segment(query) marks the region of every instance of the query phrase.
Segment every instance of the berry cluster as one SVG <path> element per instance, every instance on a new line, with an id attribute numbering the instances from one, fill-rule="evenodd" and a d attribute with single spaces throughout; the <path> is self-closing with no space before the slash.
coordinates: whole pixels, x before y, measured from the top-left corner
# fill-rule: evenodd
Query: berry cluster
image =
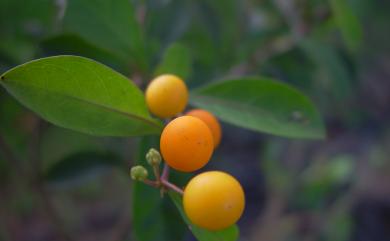
<path id="1" fill-rule="evenodd" d="M 167 74 L 158 77 L 151 81 L 146 90 L 146 102 L 150 111 L 158 117 L 168 120 L 172 119 L 163 129 L 160 139 L 160 149 L 162 157 L 158 151 L 152 148 L 145 156 L 148 162 L 153 168 L 156 179 L 155 181 L 147 179 L 148 174 L 146 169 L 141 166 L 136 166 L 131 169 L 131 177 L 135 180 L 142 181 L 147 184 L 159 188 L 163 192 L 167 190 L 172 190 L 183 194 L 183 204 L 185 213 L 193 223 L 203 228 L 214 231 L 226 228 L 237 222 L 243 212 L 245 204 L 245 198 L 243 190 L 239 182 L 229 174 L 219 171 L 212 171 L 204 172 L 192 178 L 183 190 L 168 181 L 168 175 L 169 167 L 182 172 L 193 172 L 205 166 L 210 160 L 214 150 L 220 143 L 222 133 L 220 124 L 213 114 L 205 110 L 199 109 L 190 110 L 183 115 L 176 117 L 186 109 L 188 98 L 188 89 L 183 80 L 176 76 Z M 162 160 L 166 163 L 161 177 L 159 168 Z"/>

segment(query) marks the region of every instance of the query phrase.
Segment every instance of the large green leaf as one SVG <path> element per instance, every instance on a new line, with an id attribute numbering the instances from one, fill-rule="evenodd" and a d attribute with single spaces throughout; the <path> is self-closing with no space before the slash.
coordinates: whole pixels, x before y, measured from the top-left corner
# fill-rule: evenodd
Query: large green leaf
<path id="1" fill-rule="evenodd" d="M 193 92 L 191 98 L 191 103 L 201 108 L 207 109 L 225 121 L 239 126 L 257 131 L 289 137 L 302 138 L 324 138 L 324 128 L 322 120 L 319 113 L 309 99 L 298 91 L 287 85 L 270 79 L 257 77 L 248 78 L 244 78 L 214 83 L 199 89 Z"/>
<path id="2" fill-rule="evenodd" d="M 157 240 L 162 241 L 182 241 L 185 234 L 186 228 L 175 208 L 173 204 L 169 199 L 161 197 L 159 190 L 146 185 L 140 182 L 133 182 L 133 220 L 134 234 L 137 241 L 153 241 Z M 151 147 L 157 148 L 159 140 L 157 136 L 151 136 L 149 137 L 143 137 L 140 143 L 139 152 L 136 158 L 136 164 L 143 165 L 148 168 L 150 175 L 153 173 L 147 164 L 144 156 Z"/>
<path id="3" fill-rule="evenodd" d="M 182 199 L 179 194 L 172 192 L 169 193 L 169 194 L 172 200 L 175 204 L 185 222 L 188 226 L 191 231 L 194 235 L 199 241 L 235 241 L 238 239 L 239 235 L 239 230 L 237 226 L 238 225 L 233 225 L 227 228 L 220 231 L 209 231 L 205 229 L 199 227 L 195 225 L 189 220 L 184 211 L 182 203 Z"/>
<path id="4" fill-rule="evenodd" d="M 63 186 L 67 186 L 81 184 L 85 181 L 104 173 L 109 170 L 115 167 L 123 167 L 123 161 L 122 163 L 116 154 L 110 153 L 106 153 L 89 151 L 85 152 L 76 153 L 67 157 L 51 166 L 47 171 L 45 175 L 45 179 L 50 185 Z"/>
<path id="5" fill-rule="evenodd" d="M 95 135 L 118 136 L 129 136 L 146 134 L 159 133 L 162 127 L 159 122 L 151 118 L 148 112 L 142 92 L 129 80 L 120 74 L 97 62 L 86 58 L 74 56 L 56 56 L 36 60 L 16 67 L 2 75 L 0 83 L 17 99 L 23 104 L 54 124 L 67 128 Z"/>
<path id="6" fill-rule="evenodd" d="M 358 19 L 351 8 L 348 4 L 347 0 L 329 0 L 336 22 L 348 47 L 352 50 L 356 50 L 361 44 L 363 33 L 362 28 Z"/>
<path id="7" fill-rule="evenodd" d="M 142 69 L 146 68 L 145 51 L 145 47 L 143 38 L 140 27 L 135 18 L 134 9 L 129 0 L 117 0 L 113 1 L 101 0 L 69 0 L 64 20 L 64 27 L 65 31 L 79 34 L 84 39 L 103 49 L 109 50 L 119 56 L 132 62 Z"/>
<path id="8" fill-rule="evenodd" d="M 179 43 L 175 43 L 168 47 L 164 54 L 163 58 L 156 70 L 156 75 L 167 74 L 175 74 L 183 79 L 187 79 L 191 73 L 191 59 L 189 51 L 187 47 Z"/>

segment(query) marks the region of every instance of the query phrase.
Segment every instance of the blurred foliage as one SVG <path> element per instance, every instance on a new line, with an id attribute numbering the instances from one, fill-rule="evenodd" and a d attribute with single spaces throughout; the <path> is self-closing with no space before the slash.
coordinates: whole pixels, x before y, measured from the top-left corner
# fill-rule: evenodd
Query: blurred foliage
<path id="1" fill-rule="evenodd" d="M 85 179 L 91 179 L 95 177 L 95 175 L 101 174 L 109 168 L 112 167 L 117 167 L 123 170 L 123 164 L 120 160 L 115 154 L 111 153 L 83 152 L 77 153 L 65 158 L 66 159 L 61 160 L 50 167 L 45 174 L 45 178 L 49 185 L 61 186 L 65 185 L 68 187 L 71 185 L 67 182 L 71 182 L 74 185 L 85 182 Z"/>
<path id="2" fill-rule="evenodd" d="M 191 74 L 191 57 L 188 48 L 178 43 L 174 43 L 165 50 L 164 55 L 162 59 L 157 67 L 155 72 L 155 76 L 168 73 L 174 74 L 185 80 L 189 78 Z M 173 72 L 173 70 L 177 70 Z"/>
<path id="3" fill-rule="evenodd" d="M 163 0 L 159 1 L 143 0 L 90 1 L 80 0 L 0 0 L 0 73 L 4 72 L 15 66 L 37 58 L 63 54 L 84 56 L 101 62 L 130 78 L 143 88 L 153 76 L 175 69 L 177 74 L 185 78 L 190 87 L 198 87 L 218 79 L 257 75 L 265 76 L 296 87 L 312 99 L 326 119 L 328 140 L 323 142 L 295 141 L 262 135 L 234 134 L 235 140 L 223 140 L 230 147 L 245 141 L 250 148 L 259 150 L 259 156 L 248 156 L 245 151 L 232 148 L 219 150 L 214 158 L 218 160 L 224 150 L 233 157 L 243 157 L 234 163 L 218 161 L 213 167 L 235 171 L 243 181 L 244 189 L 265 194 L 266 200 L 258 199 L 256 195 L 248 195 L 247 206 L 256 207 L 258 216 L 246 212 L 240 227 L 242 240 L 258 240 L 261 236 L 268 240 L 363 240 L 376 232 L 377 240 L 389 240 L 381 232 L 381 225 L 373 225 L 378 229 L 365 231 L 367 236 L 355 237 L 358 230 L 368 230 L 359 225 L 354 209 L 360 199 L 378 199 L 388 203 L 388 188 L 390 133 L 388 104 L 390 100 L 389 92 L 390 34 L 388 28 L 390 3 L 386 1 L 342 0 L 269 0 L 253 1 L 215 0 Z M 127 165 L 145 163 L 143 154 L 151 147 L 158 147 L 157 141 L 146 138 L 133 140 L 108 138 L 101 139 L 59 128 L 44 122 L 22 106 L 2 88 L 0 92 L 0 135 L 24 168 L 22 176 L 4 153 L 0 151 L 0 240 L 66 240 L 58 226 L 84 240 L 194 240 L 168 197 L 161 198 L 157 191 L 136 183 L 130 184 L 127 177 Z M 46 208 L 35 185 L 44 180 L 44 175 L 49 175 L 51 180 L 70 180 L 68 189 L 52 186 L 46 194 L 54 205 Z M 173 179 L 183 187 L 190 176 L 174 173 Z M 60 212 L 60 223 L 52 222 L 52 210 Z M 84 173 L 90 173 L 96 182 L 83 182 Z M 236 133 L 235 127 L 224 124 L 224 132 Z M 230 116 L 242 119 L 239 110 Z M 250 162 L 260 162 L 260 165 L 246 165 Z M 265 176 L 265 184 L 260 184 L 261 176 Z M 270 232 L 285 238 L 273 238 Z M 81 182 L 74 187 L 74 177 Z M 107 157 L 105 153 L 113 153 L 114 157 Z M 257 122 L 266 121 L 259 116 Z"/>

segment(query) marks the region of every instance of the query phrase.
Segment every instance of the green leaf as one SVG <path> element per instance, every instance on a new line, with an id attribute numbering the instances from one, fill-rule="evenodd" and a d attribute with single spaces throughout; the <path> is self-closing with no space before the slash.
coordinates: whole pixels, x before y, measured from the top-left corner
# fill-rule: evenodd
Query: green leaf
<path id="1" fill-rule="evenodd" d="M 181 219 L 180 215 L 176 212 L 175 207 L 169 199 L 161 197 L 159 190 L 146 185 L 140 182 L 133 182 L 133 196 L 132 207 L 133 223 L 135 239 L 139 241 L 153 241 L 157 240 L 162 241 L 182 241 L 185 234 L 186 228 Z M 136 161 L 135 165 L 144 165 L 148 170 L 151 176 L 153 172 L 146 162 L 145 155 L 151 147 L 158 148 L 159 138 L 156 136 L 151 136 L 149 137 L 143 137 L 140 143 L 139 152 L 135 159 Z"/>
<path id="2" fill-rule="evenodd" d="M 327 162 L 318 161 L 314 162 L 301 173 L 299 178 L 302 183 L 296 193 L 300 193 L 294 197 L 296 204 L 301 208 L 308 209 L 324 207 L 334 195 L 335 191 L 340 187 L 352 182 L 353 180 L 353 173 L 355 160 L 354 160 L 353 156 L 345 154 L 340 154 L 331 158 L 327 158 Z"/>
<path id="3" fill-rule="evenodd" d="M 358 49 L 361 44 L 363 33 L 361 25 L 357 17 L 351 8 L 348 4 L 347 0 L 329 0 L 336 22 L 348 47 L 354 51 Z"/>
<path id="4" fill-rule="evenodd" d="M 194 235 L 199 241 L 234 241 L 238 240 L 239 236 L 239 230 L 237 226 L 238 225 L 232 225 L 232 226 L 220 231 L 210 231 L 199 227 L 190 222 L 190 221 L 185 214 L 184 211 L 182 204 L 182 199 L 180 195 L 176 193 L 170 191 L 169 195 L 176 206 L 185 222 L 188 226 L 191 231 Z"/>
<path id="5" fill-rule="evenodd" d="M 220 67 L 229 68 L 237 58 L 237 51 L 232 51 L 233 49 L 237 49 L 242 44 L 243 34 L 240 34 L 243 32 L 242 27 L 244 24 L 240 15 L 241 11 L 244 9 L 244 5 L 241 1 L 231 0 L 215 0 L 213 1 L 207 1 L 203 4 L 208 4 L 208 8 L 204 9 L 206 11 L 201 11 L 205 14 L 204 18 L 209 18 L 206 20 L 216 24 L 207 24 L 207 27 L 210 28 L 210 31 L 217 36 L 216 43 L 216 47 L 218 52 L 219 62 Z M 207 12 L 212 11 L 209 13 Z"/>
<path id="6" fill-rule="evenodd" d="M 67 33 L 65 34 L 56 35 L 45 39 L 40 44 L 43 49 L 47 55 L 77 55 L 93 59 L 108 65 L 125 73 L 129 71 L 124 59 L 121 59 L 114 55 L 109 51 L 104 49 L 100 49 L 82 38 L 75 34 Z"/>
<path id="7" fill-rule="evenodd" d="M 117 136 L 129 136 L 159 133 L 162 127 L 161 123 L 151 118 L 146 106 L 143 94 L 134 84 L 125 77 L 102 64 L 86 58 L 74 56 L 56 56 L 36 60 L 16 67 L 2 75 L 0 83 L 17 99 L 23 104 L 47 120 L 59 126 L 94 135 Z"/>
<path id="8" fill-rule="evenodd" d="M 155 75 L 167 74 L 174 74 L 180 77 L 184 80 L 188 78 L 191 73 L 191 60 L 190 53 L 187 47 L 179 43 L 175 43 L 168 47 L 164 54 L 163 58 L 161 62 L 158 66 L 156 70 Z"/>
<path id="9" fill-rule="evenodd" d="M 353 90 L 353 83 L 351 75 L 347 69 L 347 67 L 340 55 L 333 46 L 314 39 L 308 38 L 300 42 L 300 46 L 305 53 L 308 57 L 316 66 L 317 73 L 318 77 L 317 81 L 312 84 L 321 85 L 316 87 L 320 93 L 329 92 L 324 101 L 330 103 L 328 94 L 335 98 L 339 102 L 344 103 L 350 96 Z"/>
<path id="10" fill-rule="evenodd" d="M 308 138 L 319 139 L 324 138 L 325 134 L 323 122 L 319 113 L 309 99 L 301 93 L 293 88 L 283 83 L 270 79 L 258 77 L 236 79 L 210 84 L 191 93 L 191 103 L 201 108 L 209 110 L 224 121 L 246 128 L 253 130 L 281 136 L 296 138 Z"/>
<path id="11" fill-rule="evenodd" d="M 182 40 L 187 46 L 191 46 L 191 56 L 193 61 L 194 69 L 196 68 L 196 71 L 193 71 L 191 78 L 192 83 L 190 84 L 198 85 L 201 83 L 207 83 L 211 78 L 215 78 L 215 74 L 221 71 L 220 59 L 220 54 L 216 45 L 215 40 L 208 30 L 202 26 L 198 24 L 193 24 L 183 37 Z"/>
<path id="12" fill-rule="evenodd" d="M 51 166 L 47 171 L 45 177 L 46 181 L 51 185 L 60 186 L 71 186 L 81 184 L 88 180 L 106 172 L 114 167 L 121 167 L 124 165 L 117 156 L 111 153 L 85 152 L 80 152 L 67 157 Z"/>
<path id="13" fill-rule="evenodd" d="M 143 38 L 140 27 L 137 22 L 134 15 L 134 9 L 129 0 L 117 0 L 113 1 L 99 0 L 69 0 L 65 16 L 63 21 L 65 31 L 79 34 L 84 39 L 102 49 L 106 49 L 111 51 L 115 54 L 136 64 L 142 69 L 146 69 L 145 47 Z"/>
<path id="14" fill-rule="evenodd" d="M 53 20 L 55 19 L 56 8 L 55 3 L 51 0 L 0 0 L 0 26 L 2 38 L 7 35 L 10 36 L 23 38 L 26 40 L 32 36 L 49 32 L 53 24 Z"/>
<path id="15" fill-rule="evenodd" d="M 156 48 L 156 51 L 178 39 L 181 39 L 182 35 L 186 32 L 190 23 L 193 18 L 192 14 L 187 13 L 192 12 L 193 4 L 191 0 L 184 0 L 180 1 L 161 2 L 155 1 L 143 1 L 144 7 L 148 10 L 144 20 L 144 24 L 143 29 L 148 40 L 152 43 L 151 45 Z"/>

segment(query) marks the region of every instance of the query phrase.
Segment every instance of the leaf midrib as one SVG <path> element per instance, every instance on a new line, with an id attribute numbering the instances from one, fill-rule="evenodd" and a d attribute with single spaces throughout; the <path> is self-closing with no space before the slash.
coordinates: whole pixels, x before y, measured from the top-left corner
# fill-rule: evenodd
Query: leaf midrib
<path id="1" fill-rule="evenodd" d="M 30 85 L 19 83 L 21 82 L 14 82 L 13 80 L 12 84 L 22 86 L 26 88 L 35 89 L 48 92 L 50 93 L 59 95 L 79 102 L 82 103 L 110 111 L 121 115 L 126 117 L 130 119 L 134 119 L 142 121 L 147 123 L 155 127 L 159 130 L 161 130 L 161 125 L 158 124 L 150 119 L 145 118 L 141 116 L 121 111 L 112 107 L 108 106 L 98 103 L 80 98 L 55 91 L 42 88 Z M 6 81 L 5 75 L 2 75 L 0 83 L 6 88 L 7 88 Z"/>
<path id="2" fill-rule="evenodd" d="M 222 98 L 218 98 L 209 96 L 200 95 L 196 95 L 192 98 L 192 102 L 198 102 L 197 98 L 198 99 L 202 99 L 201 102 L 205 102 L 212 103 L 212 102 L 217 103 L 222 103 L 230 105 L 228 106 L 232 106 L 237 110 L 244 109 L 248 110 L 252 113 L 254 113 L 267 116 L 267 118 L 271 119 L 272 121 L 279 122 L 279 120 L 269 111 L 263 108 L 257 107 L 253 107 L 250 105 L 245 104 L 241 104 L 241 102 L 234 101 L 230 101 Z M 313 121 L 313 118 L 309 120 Z M 291 122 L 292 125 L 295 122 Z M 303 111 L 301 110 L 296 110 L 299 111 Z"/>

